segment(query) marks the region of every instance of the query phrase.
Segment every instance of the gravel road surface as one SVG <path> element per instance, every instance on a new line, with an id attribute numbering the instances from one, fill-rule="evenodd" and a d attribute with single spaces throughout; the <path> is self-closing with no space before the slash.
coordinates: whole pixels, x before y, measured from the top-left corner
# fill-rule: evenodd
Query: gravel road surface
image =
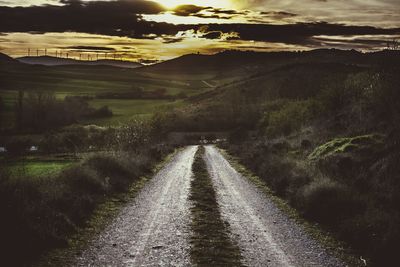
<path id="1" fill-rule="evenodd" d="M 232 234 L 232 238 L 238 242 L 246 266 L 302 266 L 306 267 L 313 266 L 346 266 L 330 254 L 320 245 L 306 234 L 302 227 L 297 224 L 286 215 L 254 185 L 236 171 L 216 148 L 212 146 L 207 146 L 205 156 L 209 172 L 212 177 L 221 211 L 224 220 L 230 224 Z"/>
<path id="2" fill-rule="evenodd" d="M 176 154 L 170 162 L 155 175 L 132 202 L 128 203 L 111 225 L 96 239 L 77 261 L 76 266 L 178 266 L 190 266 L 189 243 L 190 235 L 189 231 L 190 219 L 190 204 L 188 198 L 192 173 L 191 168 L 197 147 L 191 146 Z"/>
<path id="3" fill-rule="evenodd" d="M 192 166 L 198 146 L 192 146 L 186 148 L 175 155 L 148 183 L 141 191 L 138 196 L 125 206 L 117 217 L 77 260 L 76 266 L 191 266 L 190 257 L 190 210 L 191 204 L 189 198 L 192 175 Z M 244 266 L 295 266 L 304 267 L 319 266 L 327 267 L 346 266 L 342 262 L 329 254 L 318 242 L 314 240 L 305 232 L 303 228 L 281 211 L 269 198 L 247 179 L 238 173 L 214 146 L 206 146 L 205 158 L 208 170 L 217 194 L 217 199 L 223 220 L 229 223 L 233 239 L 240 247 Z"/>

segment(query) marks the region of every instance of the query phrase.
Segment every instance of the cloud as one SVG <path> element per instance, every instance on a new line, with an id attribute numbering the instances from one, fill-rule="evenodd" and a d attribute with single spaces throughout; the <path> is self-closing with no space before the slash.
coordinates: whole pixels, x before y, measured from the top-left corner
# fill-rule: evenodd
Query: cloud
<path id="1" fill-rule="evenodd" d="M 162 6 L 154 2 L 142 0 L 98 1 L 84 2 L 77 0 L 63 0 L 64 6 L 47 5 L 43 6 L 17 7 L 0 7 L 0 32 L 60 32 L 69 31 L 118 35 L 120 34 L 139 37 L 145 34 L 161 32 L 167 31 L 166 25 L 159 24 L 160 29 L 155 29 L 152 23 L 141 20 L 141 14 L 157 14 L 166 10 Z"/>
<path id="2" fill-rule="evenodd" d="M 327 21 L 333 23 L 346 23 L 356 25 L 372 25 L 384 27 L 400 27 L 400 2 L 397 0 L 300 0 L 302 1 L 294 0 L 231 0 L 238 9 L 249 9 L 254 11 L 279 10 L 284 10 L 285 12 L 294 13 L 314 21 Z"/>
<path id="3" fill-rule="evenodd" d="M 112 51 L 116 50 L 114 48 L 106 47 L 90 46 L 70 46 L 65 48 L 76 50 L 80 50 L 93 51 Z"/>
<path id="4" fill-rule="evenodd" d="M 189 16 L 194 15 L 205 9 L 209 9 L 209 7 L 202 7 L 194 5 L 180 5 L 173 10 L 174 14 L 180 16 Z"/>
<path id="5" fill-rule="evenodd" d="M 32 32 L 37 33 L 56 32 L 76 32 L 153 40 L 159 39 L 166 44 L 181 42 L 185 39 L 196 38 L 225 41 L 230 40 L 236 40 L 275 43 L 282 43 L 292 45 L 314 46 L 324 42 L 313 37 L 318 36 L 326 36 L 383 35 L 395 35 L 400 33 L 400 28 L 383 28 L 368 26 L 359 26 L 321 22 L 292 22 L 285 24 L 274 24 L 258 23 L 248 24 L 244 23 L 184 25 L 176 25 L 167 23 L 147 21 L 143 19 L 142 14 L 161 14 L 167 11 L 162 6 L 152 1 L 142 0 L 98 1 L 84 2 L 77 0 L 62 0 L 63 6 L 50 5 L 25 7 L 0 7 L 0 32 Z M 189 5 L 178 6 L 173 12 L 182 16 L 202 16 L 221 15 L 232 16 L 245 14 L 250 11 L 239 11 Z M 281 10 L 283 11 L 264 11 L 261 15 L 279 18 L 296 18 L 299 14 Z M 178 34 L 189 31 L 196 32 L 193 36 Z"/>
<path id="6" fill-rule="evenodd" d="M 241 40 L 271 42 L 302 45 L 309 45 L 315 43 L 314 36 L 325 35 L 329 36 L 332 35 L 336 36 L 337 35 L 349 36 L 354 35 L 394 35 L 400 33 L 400 28 L 385 29 L 368 26 L 353 26 L 338 24 L 332 24 L 324 22 L 315 22 L 313 23 L 299 23 L 283 25 L 250 24 L 212 24 L 208 25 L 208 29 L 210 32 L 219 31 L 226 33 L 236 32 Z"/>

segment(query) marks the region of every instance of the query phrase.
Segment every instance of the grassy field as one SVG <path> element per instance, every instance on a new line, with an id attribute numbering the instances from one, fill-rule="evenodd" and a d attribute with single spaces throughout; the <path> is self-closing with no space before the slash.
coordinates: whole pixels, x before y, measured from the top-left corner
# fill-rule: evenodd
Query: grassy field
<path id="1" fill-rule="evenodd" d="M 112 117 L 103 119 L 89 120 L 84 123 L 89 124 L 94 124 L 102 126 L 115 126 L 129 121 L 135 119 L 141 120 L 150 118 L 155 112 L 165 111 L 173 109 L 184 105 L 182 100 L 175 101 L 163 100 L 131 100 L 109 99 L 95 99 L 90 101 L 90 105 L 96 108 L 99 108 L 103 106 L 108 106 L 112 110 L 114 115 Z"/>
<path id="2" fill-rule="evenodd" d="M 10 171 L 11 176 L 16 177 L 26 177 L 35 178 L 47 176 L 54 176 L 58 174 L 63 170 L 70 166 L 75 162 L 71 161 L 43 161 L 36 159 L 37 160 L 24 161 L 20 161 L 12 163 L 6 167 Z"/>
<path id="3" fill-rule="evenodd" d="M 180 107 L 184 105 L 184 100 L 178 100 L 174 101 L 168 100 L 148 100 L 126 99 L 94 99 L 89 102 L 90 106 L 97 108 L 104 106 L 108 106 L 113 112 L 114 116 L 107 118 L 86 120 L 81 123 L 86 124 L 94 124 L 102 126 L 114 126 L 128 122 L 133 119 L 148 119 L 156 112 L 165 111 Z M 13 126 L 15 116 L 13 110 L 17 94 L 17 91 L 2 91 L 0 94 L 5 104 L 5 108 L 4 112 L 1 116 L 2 122 L 1 124 L 5 129 Z M 56 97 L 61 100 L 70 94 L 66 92 L 57 92 Z"/>
<path id="4" fill-rule="evenodd" d="M 127 122 L 132 119 L 144 119 L 148 118 L 157 111 L 163 111 L 182 106 L 184 101 L 171 101 L 160 98 L 159 100 L 121 99 L 97 99 L 96 95 L 107 93 L 127 93 L 140 87 L 144 92 L 164 91 L 166 96 L 175 96 L 181 93 L 190 96 L 199 94 L 211 88 L 198 77 L 190 80 L 183 77 L 176 76 L 166 77 L 137 72 L 133 70 L 101 66 L 65 66 L 51 67 L 14 64 L 5 66 L 0 64 L 0 95 L 4 104 L 4 108 L 0 118 L 0 128 L 12 128 L 15 120 L 14 107 L 19 89 L 29 93 L 29 91 L 53 91 L 57 98 L 61 100 L 68 96 L 86 96 L 95 97 L 89 104 L 96 109 L 103 106 L 108 106 L 114 114 L 112 118 L 89 120 L 81 122 L 85 124 L 114 125 Z"/>
<path id="5" fill-rule="evenodd" d="M 13 177 L 31 177 L 29 178 L 52 177 L 58 175 L 60 172 L 73 165 L 77 163 L 89 154 L 82 153 L 78 155 L 74 154 L 70 154 L 65 154 L 39 155 L 31 155 L 20 157 L 8 159 L 6 163 L 5 167 L 9 174 Z"/>

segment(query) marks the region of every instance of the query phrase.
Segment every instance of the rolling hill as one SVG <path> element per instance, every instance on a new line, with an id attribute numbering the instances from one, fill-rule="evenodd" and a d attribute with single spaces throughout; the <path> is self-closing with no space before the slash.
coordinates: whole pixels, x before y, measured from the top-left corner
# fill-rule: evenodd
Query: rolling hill
<path id="1" fill-rule="evenodd" d="M 27 64 L 42 65 L 49 66 L 72 65 L 104 65 L 117 67 L 124 68 L 138 68 L 143 66 L 142 64 L 135 62 L 126 61 L 118 60 L 106 59 L 90 61 L 86 61 L 71 59 L 54 57 L 48 56 L 30 57 L 26 56 L 28 57 L 23 57 L 17 58 L 18 61 Z"/>

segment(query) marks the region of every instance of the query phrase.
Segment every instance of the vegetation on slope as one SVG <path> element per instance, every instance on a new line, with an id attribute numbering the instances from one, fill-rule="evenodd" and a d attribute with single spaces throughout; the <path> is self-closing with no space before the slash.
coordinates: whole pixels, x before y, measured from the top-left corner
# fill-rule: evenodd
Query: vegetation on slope
<path id="1" fill-rule="evenodd" d="M 257 75 L 237 83 L 230 84 L 202 97 L 192 98 L 193 106 L 182 111 L 164 115 L 164 128 L 170 130 L 226 131 L 230 135 L 226 148 L 241 159 L 242 163 L 264 180 L 276 194 L 285 199 L 307 219 L 317 223 L 340 239 L 350 244 L 357 254 L 369 259 L 368 264 L 379 266 L 391 265 L 396 261 L 394 249 L 400 238 L 398 227 L 400 223 L 400 190 L 398 181 L 399 165 L 399 146 L 400 104 L 398 64 L 388 58 L 386 62 L 377 60 L 375 65 L 352 65 L 326 62 L 322 64 L 311 63 L 294 65 Z M 389 55 L 382 52 L 383 58 Z"/>

